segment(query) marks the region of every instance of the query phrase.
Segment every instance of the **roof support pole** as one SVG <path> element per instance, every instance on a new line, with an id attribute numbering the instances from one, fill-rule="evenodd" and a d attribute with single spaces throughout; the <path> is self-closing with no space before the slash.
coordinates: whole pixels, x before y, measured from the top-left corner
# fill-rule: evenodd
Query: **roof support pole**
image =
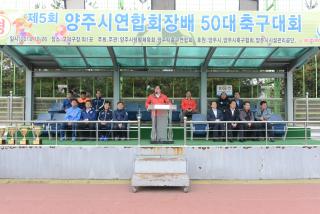
<path id="1" fill-rule="evenodd" d="M 207 71 L 206 69 L 201 68 L 200 77 L 200 109 L 201 114 L 207 114 L 207 80 L 208 76 Z"/>
<path id="2" fill-rule="evenodd" d="M 113 106 L 115 110 L 117 106 L 117 102 L 120 101 L 120 73 L 119 68 L 115 68 L 117 69 L 114 69 L 113 74 Z"/>
<path id="3" fill-rule="evenodd" d="M 294 119 L 294 112 L 293 105 L 294 107 L 293 90 L 293 70 L 287 71 L 286 74 L 286 109 L 286 117 L 288 121 L 293 121 Z"/>
<path id="4" fill-rule="evenodd" d="M 33 73 L 31 70 L 27 69 L 26 68 L 25 91 L 25 110 L 24 115 L 25 113 L 25 119 L 26 121 L 30 121 L 32 120 L 33 106 L 34 97 L 33 94 Z"/>

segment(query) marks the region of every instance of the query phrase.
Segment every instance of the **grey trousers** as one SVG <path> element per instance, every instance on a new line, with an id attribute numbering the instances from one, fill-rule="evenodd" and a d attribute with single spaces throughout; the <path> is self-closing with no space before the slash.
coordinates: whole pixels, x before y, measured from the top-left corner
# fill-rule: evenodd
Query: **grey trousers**
<path id="1" fill-rule="evenodd" d="M 152 125 L 151 140 L 154 141 L 167 141 L 168 139 L 168 112 L 164 110 L 165 111 L 159 110 L 154 111 L 156 112 L 152 112 Z"/>

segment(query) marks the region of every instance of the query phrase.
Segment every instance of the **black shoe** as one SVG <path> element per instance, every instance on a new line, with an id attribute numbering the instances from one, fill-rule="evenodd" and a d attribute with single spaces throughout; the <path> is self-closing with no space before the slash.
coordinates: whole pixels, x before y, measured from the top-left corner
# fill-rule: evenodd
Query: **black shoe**
<path id="1" fill-rule="evenodd" d="M 229 142 L 233 142 L 233 140 L 228 140 Z"/>
<path id="2" fill-rule="evenodd" d="M 274 139 L 272 138 L 269 139 L 270 142 L 274 142 Z"/>

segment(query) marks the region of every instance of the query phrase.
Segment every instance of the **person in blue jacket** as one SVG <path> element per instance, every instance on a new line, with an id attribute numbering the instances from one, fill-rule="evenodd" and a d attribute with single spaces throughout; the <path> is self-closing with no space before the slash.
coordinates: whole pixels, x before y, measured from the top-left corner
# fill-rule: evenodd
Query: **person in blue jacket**
<path id="1" fill-rule="evenodd" d="M 119 123 L 114 123 L 114 127 L 113 127 L 115 139 L 120 139 L 118 138 L 125 139 L 126 137 L 127 127 L 127 123 L 120 122 L 123 121 L 127 121 L 128 119 L 128 114 L 125 110 L 124 107 L 124 103 L 121 101 L 120 100 L 117 104 L 117 110 L 114 111 L 113 116 L 113 121 L 119 121 Z"/>
<path id="2" fill-rule="evenodd" d="M 92 106 L 95 111 L 96 111 L 96 112 L 98 116 L 99 112 L 104 110 L 104 105 L 105 101 L 102 97 L 101 92 L 100 90 L 96 90 L 96 98 L 92 100 Z"/>
<path id="3" fill-rule="evenodd" d="M 110 122 L 106 122 L 108 121 L 112 121 L 113 119 L 113 113 L 111 109 L 110 110 L 111 105 L 110 101 L 105 101 L 103 110 L 99 112 L 98 120 L 100 121 L 99 124 L 99 136 L 100 140 L 104 141 L 111 137 L 111 129 L 112 127 Z"/>
<path id="4" fill-rule="evenodd" d="M 92 123 L 86 122 L 84 121 L 95 121 L 97 120 L 97 116 L 96 112 L 92 107 L 91 101 L 89 100 L 88 99 L 85 103 L 85 108 L 82 110 L 81 115 L 81 119 L 79 120 L 83 121 L 83 122 L 79 124 L 79 126 L 80 134 L 79 132 L 80 140 L 86 140 L 84 139 L 91 140 L 95 139 L 96 127 L 96 123 Z"/>
<path id="5" fill-rule="evenodd" d="M 71 107 L 66 110 L 65 120 L 66 122 L 61 124 L 60 136 L 61 140 L 65 140 L 65 132 L 66 130 L 71 128 L 72 132 L 72 141 L 75 141 L 77 136 L 77 131 L 78 123 L 74 123 L 71 121 L 79 121 L 81 117 L 81 110 L 78 106 L 78 103 L 76 99 L 72 99 L 71 103 Z"/>

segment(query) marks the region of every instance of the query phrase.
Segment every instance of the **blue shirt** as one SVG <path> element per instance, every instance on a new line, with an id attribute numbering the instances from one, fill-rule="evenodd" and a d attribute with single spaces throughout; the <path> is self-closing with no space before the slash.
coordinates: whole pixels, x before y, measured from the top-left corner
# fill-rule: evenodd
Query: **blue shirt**
<path id="1" fill-rule="evenodd" d="M 95 121 L 96 119 L 96 114 L 95 110 L 91 108 L 91 110 L 90 108 L 87 112 L 87 109 L 83 109 L 81 113 L 81 120 Z"/>
<path id="2" fill-rule="evenodd" d="M 75 107 L 71 107 L 66 110 L 65 120 L 72 121 L 79 121 L 81 116 L 81 109 L 77 107 L 73 108 Z"/>

